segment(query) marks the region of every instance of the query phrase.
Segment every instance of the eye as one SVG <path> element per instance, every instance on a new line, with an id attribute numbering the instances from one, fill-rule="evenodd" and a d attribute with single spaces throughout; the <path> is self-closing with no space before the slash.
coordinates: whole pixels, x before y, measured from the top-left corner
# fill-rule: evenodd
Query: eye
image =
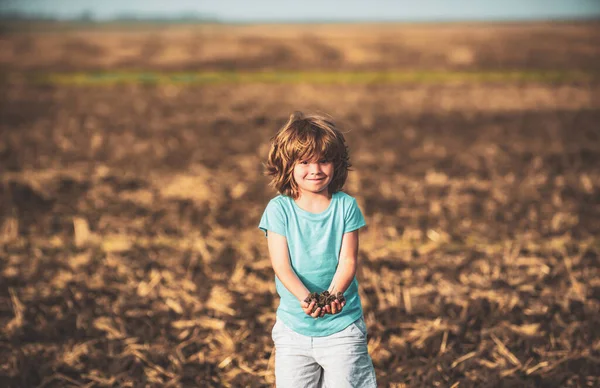
<path id="1" fill-rule="evenodd" d="M 329 160 L 325 159 L 321 159 L 319 162 L 319 163 L 324 164 L 329 163 Z"/>
<path id="2" fill-rule="evenodd" d="M 308 163 L 308 161 L 300 161 L 299 164 L 307 165 Z"/>

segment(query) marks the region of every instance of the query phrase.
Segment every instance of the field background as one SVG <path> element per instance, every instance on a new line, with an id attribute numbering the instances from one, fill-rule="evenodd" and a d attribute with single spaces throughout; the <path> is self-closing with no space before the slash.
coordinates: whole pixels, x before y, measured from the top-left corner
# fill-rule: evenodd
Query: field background
<path id="1" fill-rule="evenodd" d="M 329 113 L 346 132 L 354 168 L 344 190 L 357 198 L 369 225 L 361 232 L 359 283 L 369 334 L 369 347 L 381 386 L 389 387 L 583 387 L 600 385 L 600 86 L 600 23 L 355 25 L 237 25 L 163 26 L 110 24 L 84 26 L 4 23 L 0 38 L 0 385 L 9 387 L 268 386 L 274 384 L 271 331 L 278 302 L 265 241 L 256 225 L 267 202 L 274 194 L 262 172 L 270 138 L 294 110 Z M 218 74 L 211 82 L 184 82 L 208 74 Z M 174 74 L 184 78 L 155 81 Z M 355 74 L 350 81 L 339 74 Z"/>

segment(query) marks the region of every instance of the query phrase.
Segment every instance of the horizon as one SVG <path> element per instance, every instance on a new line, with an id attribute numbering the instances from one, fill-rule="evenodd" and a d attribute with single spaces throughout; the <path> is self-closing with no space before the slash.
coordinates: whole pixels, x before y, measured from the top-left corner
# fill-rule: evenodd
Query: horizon
<path id="1" fill-rule="evenodd" d="M 600 1 L 592 0 L 534 0 L 524 3 L 517 0 L 508 0 L 500 4 L 496 2 L 476 0 L 457 0 L 451 4 L 442 0 L 430 0 L 416 4 L 405 1 L 378 0 L 368 4 L 354 0 L 344 2 L 333 0 L 322 5 L 317 0 L 307 0 L 303 4 L 275 2 L 269 0 L 255 1 L 251 10 L 240 0 L 225 0 L 218 3 L 200 3 L 189 0 L 172 0 L 166 7 L 164 2 L 152 1 L 132 0 L 124 4 L 116 0 L 108 0 L 102 3 L 84 0 L 74 3 L 67 0 L 32 0 L 26 1 L 8 0 L 0 3 L 0 15 L 5 18 L 10 17 L 29 19 L 43 18 L 62 21 L 81 20 L 100 22 L 128 19 L 135 20 L 169 20 L 212 21 L 224 23 L 298 23 L 425 22 L 466 22 L 555 21 L 600 20 Z"/>

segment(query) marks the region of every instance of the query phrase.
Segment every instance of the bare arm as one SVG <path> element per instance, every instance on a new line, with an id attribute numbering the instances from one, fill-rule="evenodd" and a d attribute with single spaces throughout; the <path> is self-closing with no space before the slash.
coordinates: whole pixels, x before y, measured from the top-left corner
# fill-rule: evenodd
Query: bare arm
<path id="1" fill-rule="evenodd" d="M 348 288 L 352 282 L 355 276 L 357 268 L 357 263 L 359 235 L 357 230 L 343 234 L 342 244 L 337 268 L 331 283 L 328 289 L 329 293 L 334 295 L 340 292 L 344 293 Z M 338 300 L 334 300 L 331 304 L 325 306 L 321 316 L 326 313 L 336 314 L 336 313 L 340 312 L 345 305 L 345 302 L 339 302 Z"/>
<path id="2" fill-rule="evenodd" d="M 309 293 L 309 291 L 298 277 L 291 267 L 290 262 L 287 241 L 286 237 L 273 232 L 269 231 L 267 235 L 269 253 L 273 269 L 278 278 L 287 289 L 300 301 L 302 309 L 308 314 L 316 318 L 320 315 L 322 309 L 318 308 L 313 314 L 312 310 L 315 304 L 313 301 L 310 304 L 303 302 Z"/>
<path id="3" fill-rule="evenodd" d="M 345 292 L 353 280 L 355 276 L 357 268 L 357 262 L 359 239 L 359 231 L 355 230 L 344 234 L 343 236 L 338 265 L 329 289 L 330 293 L 334 294 L 338 292 Z"/>

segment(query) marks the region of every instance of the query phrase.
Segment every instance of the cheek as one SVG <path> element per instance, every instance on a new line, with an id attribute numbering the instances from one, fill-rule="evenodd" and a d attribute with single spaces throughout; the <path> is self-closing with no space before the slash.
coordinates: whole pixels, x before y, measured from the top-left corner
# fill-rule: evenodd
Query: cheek
<path id="1" fill-rule="evenodd" d="M 303 173 L 301 168 L 296 167 L 293 172 L 293 177 L 297 182 L 297 180 L 302 178 Z"/>

